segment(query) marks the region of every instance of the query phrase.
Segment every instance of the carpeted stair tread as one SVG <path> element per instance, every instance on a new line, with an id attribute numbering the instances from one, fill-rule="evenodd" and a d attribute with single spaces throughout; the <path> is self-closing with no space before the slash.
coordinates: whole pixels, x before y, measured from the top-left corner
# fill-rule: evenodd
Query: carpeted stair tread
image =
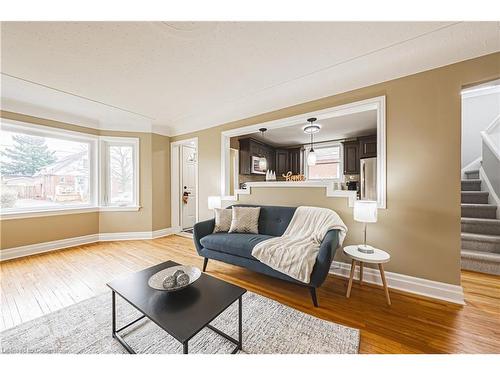
<path id="1" fill-rule="evenodd" d="M 500 254 L 477 251 L 462 249 L 461 252 L 461 269 L 496 275 L 500 275 Z"/>
<path id="2" fill-rule="evenodd" d="M 496 235 L 483 234 L 471 233 L 461 233 L 461 245 L 462 249 L 484 252 L 495 253 L 500 253 L 500 236 Z"/>
<path id="3" fill-rule="evenodd" d="M 480 191 L 481 189 L 481 180 L 479 179 L 464 179 L 466 180 L 461 180 L 461 190 L 464 191 Z"/>
<path id="4" fill-rule="evenodd" d="M 461 224 L 462 232 L 482 234 L 500 235 L 500 219 L 495 219 L 475 218 L 461 217 Z"/>
<path id="5" fill-rule="evenodd" d="M 461 206 L 461 217 L 483 218 L 496 219 L 496 212 L 497 206 L 492 204 L 476 204 L 462 203 Z"/>
<path id="6" fill-rule="evenodd" d="M 486 260 L 497 263 L 500 263 L 500 254 L 497 253 L 493 253 L 477 251 L 471 250 L 463 249 L 462 248 L 461 253 L 462 258 L 478 260 Z"/>
<path id="7" fill-rule="evenodd" d="M 496 235 L 483 234 L 471 233 L 461 233 L 461 239 L 463 240 L 487 242 L 496 243 L 500 244 L 500 236 Z"/>
<path id="8" fill-rule="evenodd" d="M 472 204 L 488 204 L 488 201 L 489 193 L 485 191 L 462 191 L 461 194 L 461 203 Z"/>
<path id="9" fill-rule="evenodd" d="M 479 170 L 472 170 L 464 172 L 466 179 L 480 179 Z"/>

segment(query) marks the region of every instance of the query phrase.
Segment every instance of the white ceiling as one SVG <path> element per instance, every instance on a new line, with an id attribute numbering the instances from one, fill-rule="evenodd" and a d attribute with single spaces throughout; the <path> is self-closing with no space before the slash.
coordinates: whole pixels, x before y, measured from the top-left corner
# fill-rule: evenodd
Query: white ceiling
<path id="1" fill-rule="evenodd" d="M 371 110 L 363 112 L 326 119 L 315 122 L 321 125 L 320 131 L 314 135 L 314 142 L 318 142 L 334 140 L 338 140 L 360 136 L 375 134 L 377 127 L 377 115 L 376 110 Z M 308 143 L 311 137 L 303 132 L 303 127 L 308 124 L 305 121 L 304 124 L 267 130 L 263 136 L 258 132 L 250 134 L 253 138 L 258 139 L 276 146 L 290 146 Z M 241 136 L 240 139 L 246 136 Z"/>
<path id="2" fill-rule="evenodd" d="M 54 117 L 74 115 L 78 118 L 90 119 L 100 127 L 130 130 L 147 127 L 155 131 L 177 135 L 270 111 L 486 54 L 500 50 L 499 22 L 168 22 L 2 22 L 1 36 L 2 108 L 9 109 L 34 107 L 39 113 L 47 109 Z"/>

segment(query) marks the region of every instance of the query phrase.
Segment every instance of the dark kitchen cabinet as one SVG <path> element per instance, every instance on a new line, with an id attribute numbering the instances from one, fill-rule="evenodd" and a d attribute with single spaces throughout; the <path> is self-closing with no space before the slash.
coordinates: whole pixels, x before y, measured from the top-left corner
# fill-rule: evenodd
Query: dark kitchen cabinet
<path id="1" fill-rule="evenodd" d="M 252 174 L 251 171 L 252 156 L 261 157 L 265 157 L 267 162 L 267 169 L 275 170 L 275 153 L 274 148 L 270 146 L 258 141 L 251 138 L 245 138 L 239 140 L 239 173 L 246 175 Z"/>
<path id="2" fill-rule="evenodd" d="M 281 177 L 282 175 L 287 173 L 289 169 L 289 154 L 288 150 L 281 149 L 277 149 L 275 154 L 275 158 L 276 176 L 277 176 Z"/>
<path id="3" fill-rule="evenodd" d="M 377 157 L 377 137 L 378 136 L 374 135 L 372 136 L 360 137 L 359 140 L 359 154 L 360 159 L 373 157 Z"/>
<path id="4" fill-rule="evenodd" d="M 275 154 L 275 167 L 276 175 L 281 177 L 282 175 L 287 173 L 290 171 L 294 174 L 303 174 L 303 162 L 302 149 L 300 146 L 299 148 L 283 149 L 276 149 Z"/>
<path id="5" fill-rule="evenodd" d="M 303 157 L 302 148 L 296 148 L 292 149 L 289 149 L 289 170 L 291 170 L 293 175 L 294 174 L 303 174 Z"/>
<path id="6" fill-rule="evenodd" d="M 359 169 L 360 165 L 360 144 L 358 140 L 354 141 L 349 141 L 343 142 L 344 164 L 344 174 L 358 174 L 360 173 Z"/>

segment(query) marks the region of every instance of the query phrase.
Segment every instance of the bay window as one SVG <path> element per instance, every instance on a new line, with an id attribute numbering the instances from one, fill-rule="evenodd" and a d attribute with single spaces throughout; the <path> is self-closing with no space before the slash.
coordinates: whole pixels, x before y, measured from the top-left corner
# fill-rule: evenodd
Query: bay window
<path id="1" fill-rule="evenodd" d="M 0 212 L 3 217 L 39 214 L 56 211 L 109 210 L 138 209 L 139 185 L 138 180 L 139 142 L 138 138 L 118 137 L 101 137 L 89 134 L 1 119 L 0 132 Z"/>

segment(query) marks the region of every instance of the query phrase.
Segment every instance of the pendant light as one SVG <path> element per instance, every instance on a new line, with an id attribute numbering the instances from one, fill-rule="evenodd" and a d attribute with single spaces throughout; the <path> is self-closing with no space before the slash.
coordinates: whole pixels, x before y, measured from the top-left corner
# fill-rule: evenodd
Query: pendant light
<path id="1" fill-rule="evenodd" d="M 318 124 L 314 124 L 314 122 L 318 119 L 314 118 L 310 118 L 306 120 L 310 123 L 310 124 L 304 127 L 303 130 L 305 134 L 309 134 L 310 136 L 310 149 L 308 154 L 307 161 L 308 166 L 312 166 L 316 165 L 317 158 L 313 148 L 314 141 L 313 138 L 313 134 L 314 134 L 320 131 L 321 126 Z"/>
<path id="2" fill-rule="evenodd" d="M 259 169 L 262 170 L 267 170 L 267 162 L 266 158 L 260 155 L 259 156 Z M 267 130 L 267 128 L 260 128 L 259 130 L 261 134 L 262 137 L 264 137 L 264 134 Z"/>

